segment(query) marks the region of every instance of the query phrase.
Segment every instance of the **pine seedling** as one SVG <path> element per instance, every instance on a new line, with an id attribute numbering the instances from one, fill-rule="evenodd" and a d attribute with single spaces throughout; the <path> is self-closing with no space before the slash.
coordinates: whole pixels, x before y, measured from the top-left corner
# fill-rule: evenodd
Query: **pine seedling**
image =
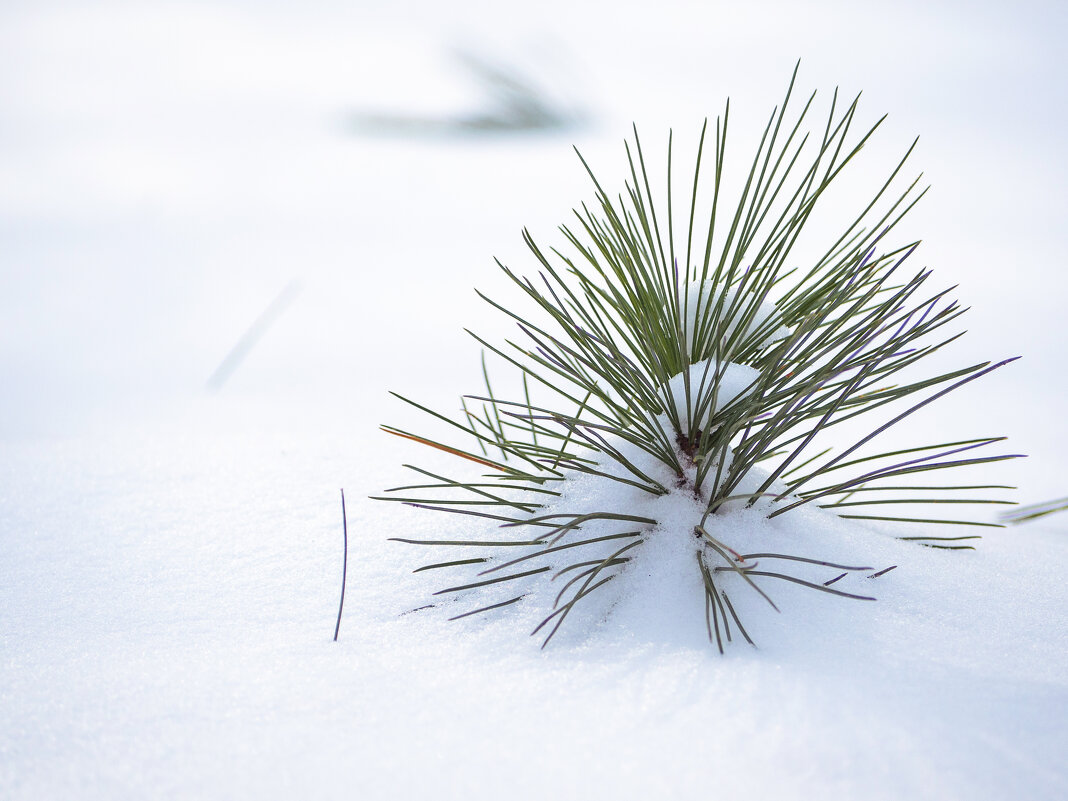
<path id="1" fill-rule="evenodd" d="M 1010 487 L 939 478 L 1016 455 L 989 452 L 1002 436 L 881 449 L 874 441 L 918 411 L 1013 360 L 972 364 L 945 372 L 925 372 L 931 356 L 962 335 L 953 328 L 964 311 L 946 290 L 929 290 L 930 271 L 910 267 L 918 242 L 892 243 L 901 221 L 924 193 L 917 179 L 898 186 L 914 144 L 836 236 L 809 256 L 794 251 L 816 207 L 883 123 L 854 134 L 859 97 L 845 105 L 834 92 L 826 116 L 813 126 L 815 92 L 793 113 L 795 72 L 783 101 L 771 114 L 738 188 L 729 189 L 726 173 L 730 108 L 701 130 L 684 215 L 673 206 L 673 136 L 667 138 L 666 194 L 657 195 L 637 129 L 626 146 L 627 179 L 620 194 L 611 196 L 582 157 L 596 200 L 577 209 L 559 247 L 545 249 L 525 230 L 524 240 L 539 272 L 528 278 L 497 262 L 527 301 L 522 309 L 479 295 L 517 325 L 518 338 L 496 344 L 472 333 L 483 349 L 484 392 L 463 397 L 458 415 L 446 415 L 396 395 L 461 436 L 447 441 L 383 425 L 385 431 L 452 455 L 467 476 L 482 468 L 479 479 L 451 478 L 411 465 L 419 482 L 387 490 L 382 499 L 495 521 L 502 527 L 493 539 L 395 539 L 448 553 L 416 571 L 468 571 L 435 594 L 475 599 L 456 618 L 503 609 L 549 586 L 551 602 L 534 631 L 546 645 L 573 611 L 599 596 L 653 537 L 689 536 L 702 586 L 709 639 L 722 651 L 734 632 L 752 644 L 740 617 L 740 594 L 748 593 L 777 609 L 770 594 L 777 580 L 846 598 L 874 600 L 867 592 L 850 592 L 834 585 L 848 575 L 882 576 L 889 568 L 832 563 L 815 554 L 746 551 L 745 543 L 729 541 L 731 514 L 758 514 L 774 519 L 810 504 L 852 520 L 920 524 L 923 534 L 900 537 L 934 548 L 971 549 L 978 535 L 951 533 L 963 526 L 993 526 L 969 515 L 900 512 L 896 509 L 959 509 L 1006 502 L 996 496 Z M 609 483 L 625 502 L 605 504 L 568 492 L 579 479 Z M 491 382 L 485 353 L 517 372 L 521 393 L 511 398 Z M 683 531 L 667 530 L 653 511 L 674 502 L 696 512 Z M 812 578 L 812 569 L 833 571 L 824 581 Z M 641 499 L 670 499 L 656 507 Z"/>

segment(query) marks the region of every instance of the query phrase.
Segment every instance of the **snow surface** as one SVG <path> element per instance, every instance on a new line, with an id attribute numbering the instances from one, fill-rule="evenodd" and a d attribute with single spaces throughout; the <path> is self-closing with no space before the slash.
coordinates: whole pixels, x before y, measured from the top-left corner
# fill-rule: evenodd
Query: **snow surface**
<path id="1" fill-rule="evenodd" d="M 892 114 L 863 154 L 871 181 L 921 132 L 915 165 L 935 186 L 907 227 L 942 286 L 960 283 L 970 333 L 944 355 L 950 366 L 1023 353 L 1026 359 L 928 408 L 886 445 L 1004 433 L 1031 459 L 973 469 L 969 482 L 1016 484 L 1025 503 L 1064 495 L 1068 430 L 1064 423 L 1062 224 L 1066 202 L 1064 8 L 1062 3 L 681 4 L 602 6 L 548 1 L 517 19 L 505 3 L 258 5 L 234 0 L 214 4 L 6 3 L 0 10 L 0 794 L 0 798 L 683 798 L 1060 799 L 1068 795 L 1068 537 L 1063 517 L 987 535 L 976 552 L 932 552 L 803 508 L 790 521 L 747 518 L 722 537 L 791 538 L 799 551 L 899 568 L 872 582 L 878 602 L 850 601 L 775 585 L 779 615 L 748 598 L 745 621 L 760 649 L 735 645 L 721 658 L 704 639 L 702 610 L 681 570 L 685 538 L 650 538 L 647 564 L 662 603 L 623 599 L 604 625 L 572 625 L 544 652 L 510 614 L 444 623 L 436 610 L 401 615 L 427 600 L 420 550 L 386 540 L 482 530 L 463 521 L 363 498 L 411 479 L 402 462 L 441 466 L 422 448 L 376 431 L 377 422 L 417 425 L 387 388 L 447 410 L 482 382 L 476 349 L 460 328 L 513 335 L 471 292 L 472 285 L 506 296 L 490 258 L 533 272 L 518 232 L 525 224 L 547 243 L 570 208 L 593 193 L 569 149 L 575 142 L 606 183 L 624 174 L 621 140 L 637 119 L 654 175 L 671 125 L 680 166 L 699 123 L 730 94 L 737 135 L 759 129 L 799 56 L 801 89 L 864 91 L 860 115 Z M 458 45 L 515 64 L 589 110 L 587 127 L 527 136 L 356 138 L 348 121 L 363 108 L 450 118 L 483 109 L 483 91 L 449 54 Z M 205 385 L 243 336 L 280 297 L 271 324 L 221 386 Z M 350 552 L 345 618 L 332 643 L 341 571 L 340 487 L 346 488 Z M 683 509 L 660 533 L 684 527 L 693 510 Z"/>

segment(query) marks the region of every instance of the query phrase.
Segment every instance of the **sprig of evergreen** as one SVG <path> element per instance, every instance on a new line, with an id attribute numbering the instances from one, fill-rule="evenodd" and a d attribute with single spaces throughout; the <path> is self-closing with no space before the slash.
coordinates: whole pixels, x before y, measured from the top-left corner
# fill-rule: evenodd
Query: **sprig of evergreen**
<path id="1" fill-rule="evenodd" d="M 962 335 L 951 327 L 965 311 L 945 291 L 927 289 L 930 271 L 907 268 L 918 242 L 888 245 L 901 220 L 923 195 L 918 178 L 896 190 L 914 141 L 883 183 L 821 255 L 795 268 L 794 247 L 820 201 L 881 125 L 882 119 L 856 137 L 853 132 L 859 97 L 844 106 L 835 90 L 825 119 L 811 132 L 815 92 L 792 117 L 796 69 L 783 103 L 770 115 L 738 196 L 727 197 L 725 173 L 730 108 L 702 129 L 689 191 L 689 213 L 680 220 L 672 203 L 673 136 L 668 136 L 666 209 L 662 215 L 636 127 L 626 149 L 629 177 L 622 192 L 612 197 L 580 156 L 595 188 L 595 202 L 575 211 L 575 222 L 560 229 L 569 249 L 543 249 L 526 230 L 523 237 L 540 270 L 535 277 L 523 277 L 498 261 L 501 270 L 528 297 L 527 309 L 515 309 L 479 293 L 490 305 L 515 321 L 522 338 L 497 344 L 472 334 L 483 348 L 484 394 L 466 396 L 456 419 L 401 396 L 397 397 L 463 433 L 478 451 L 385 425 L 383 429 L 492 470 L 478 482 L 449 478 L 412 466 L 427 482 L 392 488 L 382 499 L 500 521 L 510 536 L 497 540 L 400 540 L 470 549 L 479 555 L 424 565 L 419 571 L 476 567 L 481 573 L 440 593 L 474 590 L 494 584 L 566 579 L 551 612 L 536 629 L 549 641 L 575 606 L 619 574 L 658 521 L 616 509 L 562 510 L 557 504 L 567 480 L 584 474 L 656 496 L 678 493 L 701 499 L 705 511 L 692 528 L 712 641 L 731 640 L 730 622 L 751 642 L 722 583 L 731 574 L 772 603 L 756 579 L 780 579 L 844 597 L 871 598 L 830 587 L 843 576 L 819 584 L 782 571 L 757 570 L 756 559 L 813 564 L 844 571 L 872 571 L 790 554 L 740 554 L 708 532 L 709 516 L 754 506 L 771 518 L 812 503 L 850 519 L 979 526 L 998 525 L 970 519 L 900 516 L 898 506 L 1006 504 L 986 492 L 1010 489 L 999 485 L 916 485 L 917 476 L 1015 458 L 1013 454 L 979 455 L 1004 438 L 989 437 L 870 452 L 869 442 L 929 404 L 1012 361 L 986 362 L 932 374 L 919 373 L 929 357 Z M 520 373 L 524 395 L 510 400 L 493 391 L 485 361 L 487 350 Z M 835 452 L 825 444 L 837 426 L 884 409 L 890 416 Z M 902 537 L 934 548 L 968 548 L 975 535 Z M 648 468 L 650 461 L 667 467 L 674 481 L 665 481 Z M 524 594 L 458 616 L 497 609 L 523 599 Z M 617 526 L 614 533 L 588 536 L 582 527 Z M 702 217 L 699 200 L 710 191 L 710 213 Z M 711 186 L 704 177 L 711 156 Z"/>

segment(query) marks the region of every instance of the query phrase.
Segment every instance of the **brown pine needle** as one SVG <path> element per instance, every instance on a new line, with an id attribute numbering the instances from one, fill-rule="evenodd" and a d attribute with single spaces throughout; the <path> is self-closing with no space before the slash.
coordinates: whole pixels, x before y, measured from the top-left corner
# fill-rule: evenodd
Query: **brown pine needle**
<path id="1" fill-rule="evenodd" d="M 502 467 L 492 462 L 484 460 L 463 452 L 418 436 L 399 432 L 380 425 L 380 429 L 385 432 L 400 437 L 415 441 L 428 446 L 460 457 L 479 464 L 499 470 L 504 471 Z"/>

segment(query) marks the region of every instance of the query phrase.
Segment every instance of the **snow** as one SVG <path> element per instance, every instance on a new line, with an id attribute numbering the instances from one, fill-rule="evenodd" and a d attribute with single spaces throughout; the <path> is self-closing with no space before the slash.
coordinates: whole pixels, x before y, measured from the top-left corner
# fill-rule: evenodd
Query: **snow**
<path id="1" fill-rule="evenodd" d="M 621 141 L 636 118 L 656 176 L 671 125 L 680 169 L 701 119 L 732 95 L 733 157 L 745 162 L 744 135 L 762 124 L 799 56 L 801 89 L 865 91 L 859 115 L 892 114 L 862 155 L 881 171 L 920 132 L 916 164 L 935 185 L 907 229 L 925 241 L 916 255 L 969 306 L 968 334 L 943 357 L 954 365 L 1023 353 L 1026 359 L 929 407 L 901 443 L 1003 433 L 1031 459 L 970 469 L 968 482 L 1018 484 L 1024 503 L 1063 496 L 1066 464 L 1062 322 L 1065 73 L 1063 4 L 758 4 L 623 6 L 607 18 L 597 5 L 546 3 L 517 20 L 503 5 L 475 2 L 378 7 L 217 4 L 6 3 L 0 11 L 0 671 L 0 799 L 231 798 L 799 798 L 1062 799 L 1068 792 L 1068 587 L 1066 517 L 988 533 L 974 553 L 927 550 L 807 508 L 776 518 L 723 514 L 713 535 L 731 543 L 788 543 L 793 551 L 894 569 L 878 579 L 848 578 L 879 600 L 853 601 L 768 582 L 781 614 L 737 589 L 757 650 L 736 641 L 722 657 L 708 643 L 687 562 L 693 510 L 676 501 L 646 543 L 610 616 L 575 616 L 543 652 L 518 608 L 446 623 L 439 609 L 407 614 L 440 585 L 413 570 L 426 553 L 386 539 L 497 530 L 364 497 L 408 481 L 401 463 L 441 465 L 428 450 L 377 431 L 378 422 L 418 425 L 387 388 L 447 410 L 482 383 L 477 351 L 461 328 L 513 335 L 470 290 L 475 285 L 498 297 L 492 255 L 527 275 L 535 271 L 517 232 L 525 224 L 547 243 L 572 206 L 593 195 L 569 147 L 576 142 L 606 183 L 625 174 Z M 588 126 L 540 135 L 377 139 L 354 137 L 347 123 L 361 108 L 463 117 L 482 110 L 481 88 L 448 55 L 457 42 L 524 67 L 550 84 L 557 68 L 591 114 Z M 250 328 L 295 279 L 301 288 L 217 390 L 205 383 Z M 340 486 L 346 489 L 350 546 L 346 606 L 338 643 L 332 642 L 341 576 Z"/>
<path id="2" fill-rule="evenodd" d="M 759 371 L 741 364 L 727 363 L 721 368 L 715 359 L 707 359 L 690 366 L 686 373 L 679 373 L 666 383 L 684 434 L 688 434 L 693 430 L 702 430 L 709 419 L 740 396 L 748 394 L 759 377 Z M 665 428 L 670 426 L 664 421 Z"/>
<path id="3" fill-rule="evenodd" d="M 717 307 L 722 309 L 718 316 L 722 330 L 720 348 L 725 347 L 732 341 L 737 348 L 743 343 L 751 347 L 750 341 L 760 334 L 758 345 L 763 346 L 788 336 L 792 331 L 782 323 L 775 304 L 769 298 L 759 302 L 753 292 L 747 291 L 740 300 L 736 285 L 719 292 L 713 279 L 703 281 L 696 280 L 689 283 L 683 294 L 685 304 L 684 323 L 684 335 L 686 343 L 694 343 L 699 336 L 704 343 L 706 352 L 716 351 L 707 331 L 697 331 L 697 321 L 714 315 Z M 737 333 L 743 322 L 747 323 L 741 335 Z"/>

